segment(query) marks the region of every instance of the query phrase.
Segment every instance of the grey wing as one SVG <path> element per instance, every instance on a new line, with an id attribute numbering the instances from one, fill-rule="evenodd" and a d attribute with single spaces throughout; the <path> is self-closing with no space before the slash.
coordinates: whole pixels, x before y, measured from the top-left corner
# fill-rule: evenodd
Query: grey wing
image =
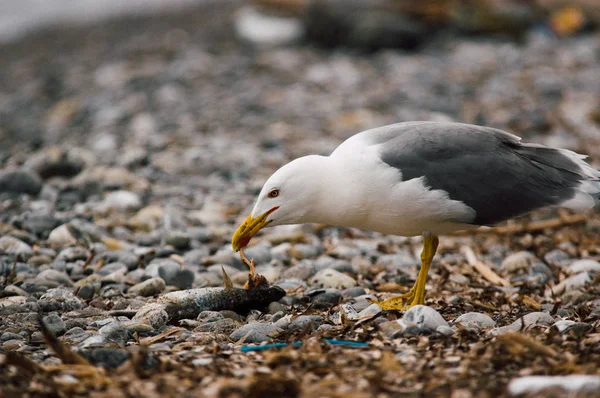
<path id="1" fill-rule="evenodd" d="M 466 124 L 424 122 L 394 125 L 389 130 L 372 133 L 372 142 L 381 144 L 381 157 L 383 162 L 401 171 L 403 180 L 424 177 L 426 185 L 433 189 L 446 191 L 451 199 L 461 201 L 476 211 L 476 218 L 470 222 L 476 225 L 490 225 L 548 205 L 557 205 L 574 197 L 578 187 L 585 178 L 579 164 L 562 151 L 542 146 L 521 144 L 518 137 L 499 130 Z"/>

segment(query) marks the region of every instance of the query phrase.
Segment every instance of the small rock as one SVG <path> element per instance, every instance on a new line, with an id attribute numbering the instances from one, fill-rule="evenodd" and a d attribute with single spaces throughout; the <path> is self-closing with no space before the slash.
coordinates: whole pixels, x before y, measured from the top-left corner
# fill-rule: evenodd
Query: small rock
<path id="1" fill-rule="evenodd" d="M 48 315 L 43 318 L 43 322 L 51 333 L 55 336 L 59 336 L 65 333 L 67 329 L 66 328 L 65 323 L 58 314 L 53 313 Z"/>
<path id="2" fill-rule="evenodd" d="M 510 325 L 490 330 L 489 333 L 493 335 L 499 334 L 511 331 L 525 330 L 534 325 L 541 325 L 548 326 L 553 325 L 555 321 L 553 317 L 549 314 L 544 312 L 533 312 L 523 316 L 515 321 Z"/>
<path id="3" fill-rule="evenodd" d="M 95 293 L 95 287 L 91 284 L 85 284 L 80 288 L 78 289 L 77 294 L 78 297 L 84 300 L 91 300 L 93 297 Z"/>
<path id="4" fill-rule="evenodd" d="M 238 10 L 234 19 L 236 34 L 243 40 L 255 45 L 266 46 L 274 46 L 291 44 L 299 40 L 304 35 L 304 29 L 300 20 L 290 17 L 270 15 L 261 13 L 253 7 L 247 6 Z"/>
<path id="5" fill-rule="evenodd" d="M 72 235 L 69 230 L 67 224 L 63 224 L 58 227 L 52 230 L 49 235 L 48 239 L 48 243 L 54 248 L 62 248 L 76 243 L 76 239 Z"/>
<path id="6" fill-rule="evenodd" d="M 203 259 L 209 256 L 210 252 L 207 246 L 202 246 L 202 247 L 195 249 L 189 251 L 185 253 L 184 258 L 184 262 L 187 264 L 201 265 L 203 263 Z"/>
<path id="7" fill-rule="evenodd" d="M 269 304 L 268 309 L 268 313 L 271 314 L 275 314 L 281 312 L 284 314 L 287 313 L 287 307 L 284 305 L 278 302 L 273 302 Z"/>
<path id="8" fill-rule="evenodd" d="M 382 312 L 382 311 L 381 307 L 376 304 L 372 304 L 362 310 L 358 313 L 358 319 L 372 318 Z"/>
<path id="9" fill-rule="evenodd" d="M 38 174 L 31 170 L 23 169 L 0 172 L 0 193 L 5 192 L 21 194 L 20 193 L 32 195 L 36 195 L 42 190 L 42 181 Z"/>
<path id="10" fill-rule="evenodd" d="M 584 272 L 600 272 L 600 262 L 590 259 L 580 259 L 582 260 L 577 260 L 570 265 L 569 264 L 568 271 L 573 274 L 576 274 Z"/>
<path id="11" fill-rule="evenodd" d="M 356 286 L 356 281 L 351 277 L 332 269 L 324 269 L 313 276 L 310 280 L 310 284 L 316 287 L 324 288 L 343 289 L 351 288 Z"/>
<path id="12" fill-rule="evenodd" d="M 110 193 L 106 196 L 103 203 L 109 208 L 125 210 L 131 210 L 140 208 L 142 204 L 141 197 L 140 199 L 139 195 L 133 192 L 122 190 L 118 190 Z"/>
<path id="13" fill-rule="evenodd" d="M 290 324 L 288 328 L 302 331 L 307 330 L 311 331 L 315 331 L 323 321 L 323 317 L 319 316 L 310 315 L 301 315 L 294 320 Z"/>
<path id="14" fill-rule="evenodd" d="M 578 290 L 579 288 L 583 287 L 588 283 L 592 281 L 592 277 L 586 272 L 582 272 L 572 276 L 562 281 L 558 284 L 551 288 L 553 294 L 557 295 L 561 295 L 566 292 L 570 293 L 574 290 Z"/>
<path id="15" fill-rule="evenodd" d="M 140 309 L 132 319 L 132 320 L 142 322 L 151 326 L 155 329 L 159 328 L 166 324 L 169 318 L 169 317 L 162 304 L 153 303 L 145 306 Z"/>
<path id="16" fill-rule="evenodd" d="M 569 254 L 564 251 L 560 249 L 556 249 L 549 252 L 544 255 L 544 259 L 548 264 L 562 266 L 566 265 L 570 262 L 570 258 Z"/>
<path id="17" fill-rule="evenodd" d="M 304 289 L 308 288 L 306 284 L 303 280 L 295 278 L 291 278 L 293 279 L 282 279 L 274 283 L 274 285 L 278 286 L 285 290 L 295 290 L 300 288 Z"/>
<path id="18" fill-rule="evenodd" d="M 126 327 L 120 322 L 112 322 L 104 326 L 99 329 L 99 334 L 105 337 L 105 339 L 111 342 L 115 343 L 121 347 L 124 347 L 129 339 L 132 337 Z"/>
<path id="19" fill-rule="evenodd" d="M 80 353 L 93 365 L 109 369 L 116 369 L 119 367 L 129 359 L 129 354 L 125 351 L 117 349 L 111 348 L 96 348 L 89 350 L 84 350 Z"/>
<path id="20" fill-rule="evenodd" d="M 596 375 L 567 375 L 565 376 L 526 376 L 513 379 L 508 386 L 508 391 L 513 395 L 536 394 L 546 390 L 549 392 L 557 393 L 558 388 L 571 393 L 586 393 L 584 392 L 594 393 L 600 391 L 600 376 Z"/>
<path id="21" fill-rule="evenodd" d="M 430 307 L 422 305 L 417 305 L 410 308 L 398 322 L 403 328 L 403 334 L 410 334 L 431 333 L 435 332 L 438 327 L 442 326 L 449 327 L 449 325 L 446 321 L 437 311 Z"/>
<path id="22" fill-rule="evenodd" d="M 341 292 L 344 299 L 354 298 L 363 295 L 367 294 L 366 293 L 365 289 L 363 287 L 357 286 L 359 287 L 356 287 L 345 289 Z"/>
<path id="23" fill-rule="evenodd" d="M 521 252 L 514 253 L 505 258 L 500 267 L 507 272 L 510 273 L 523 269 L 527 269 L 534 263 L 539 261 L 534 254 L 526 251 L 519 251 Z"/>
<path id="24" fill-rule="evenodd" d="M 469 329 L 477 329 L 490 328 L 495 326 L 496 322 L 486 314 L 475 312 L 470 312 L 463 314 L 457 318 L 454 323 L 459 324 Z"/>
<path id="25" fill-rule="evenodd" d="M 183 231 L 171 231 L 166 234 L 165 239 L 165 243 L 172 246 L 178 250 L 183 250 L 189 247 L 191 240 L 189 234 Z"/>
<path id="26" fill-rule="evenodd" d="M 253 259 L 256 264 L 266 264 L 270 262 L 272 258 L 271 250 L 271 246 L 268 242 L 264 242 L 253 246 L 249 247 L 244 250 L 245 256 L 249 259 Z"/>
<path id="27" fill-rule="evenodd" d="M 16 238 L 7 235 L 0 238 L 0 252 L 8 254 L 19 255 L 26 260 L 30 258 L 33 254 L 33 249 L 27 244 Z"/>
<path id="28" fill-rule="evenodd" d="M 164 290 L 166 286 L 165 281 L 161 278 L 154 277 L 143 282 L 137 284 L 128 289 L 128 293 L 134 294 L 145 297 L 154 296 L 160 293 Z"/>
<path id="29" fill-rule="evenodd" d="M 64 249 L 57 255 L 56 260 L 62 260 L 68 262 L 74 262 L 78 260 L 86 260 L 90 256 L 90 252 L 84 248 L 77 246 L 69 247 Z"/>
<path id="30" fill-rule="evenodd" d="M 342 300 L 342 295 L 340 291 L 336 289 L 325 289 L 325 290 L 314 295 L 310 294 L 313 307 L 316 309 L 323 309 L 330 308 L 334 306 L 339 304 Z"/>
<path id="31" fill-rule="evenodd" d="M 587 333 L 592 330 L 592 326 L 590 324 L 583 322 L 577 322 L 569 320 L 559 320 L 552 326 L 556 327 L 559 332 L 564 334 L 567 333 L 571 333 L 577 337 L 581 337 Z"/>
<path id="32" fill-rule="evenodd" d="M 299 279 L 304 280 L 308 279 L 316 273 L 316 269 L 314 265 L 310 262 L 306 260 L 304 260 L 299 263 L 287 269 L 282 273 L 281 277 L 287 279 L 295 278 Z"/>
<path id="33" fill-rule="evenodd" d="M 45 294 L 41 296 L 38 302 L 41 309 L 46 312 L 57 311 L 63 311 L 61 312 L 71 311 L 83 308 L 85 304 L 82 300 L 75 296 L 72 291 L 62 288 L 48 289 Z"/>
<path id="34" fill-rule="evenodd" d="M 259 343 L 272 340 L 272 336 L 277 333 L 279 333 L 283 330 L 274 325 L 265 323 L 254 322 L 242 326 L 234 331 L 230 336 L 231 340 L 237 341 L 245 337 L 244 343 Z"/>
<path id="35" fill-rule="evenodd" d="M 53 269 L 46 269 L 37 275 L 34 280 L 36 284 L 41 285 L 52 287 L 57 287 L 60 285 L 72 286 L 73 283 L 67 274 Z"/>

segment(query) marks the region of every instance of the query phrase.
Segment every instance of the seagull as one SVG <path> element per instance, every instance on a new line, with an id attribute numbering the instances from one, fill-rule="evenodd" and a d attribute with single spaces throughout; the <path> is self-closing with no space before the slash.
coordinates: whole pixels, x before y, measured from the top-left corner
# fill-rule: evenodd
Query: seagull
<path id="1" fill-rule="evenodd" d="M 256 233 L 265 227 L 288 224 L 316 223 L 355 228 L 402 236 L 423 236 L 421 267 L 413 287 L 406 293 L 377 303 L 385 310 L 403 310 L 416 305 L 424 305 L 427 275 L 438 246 L 440 235 L 496 224 L 543 207 L 556 206 L 580 210 L 593 208 L 600 199 L 600 173 L 584 161 L 585 157 L 569 150 L 522 142 L 519 137 L 495 128 L 459 123 L 422 121 L 398 123 L 361 132 L 348 138 L 328 156 L 311 155 L 298 158 L 280 168 L 266 181 L 251 212 L 232 237 L 232 247 L 236 252 L 245 247 Z"/>

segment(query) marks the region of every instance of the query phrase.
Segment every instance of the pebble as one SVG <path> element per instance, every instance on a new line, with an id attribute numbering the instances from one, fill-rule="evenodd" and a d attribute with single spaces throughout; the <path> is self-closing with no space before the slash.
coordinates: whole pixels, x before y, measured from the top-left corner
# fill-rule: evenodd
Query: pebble
<path id="1" fill-rule="evenodd" d="M 123 350 L 111 348 L 94 348 L 90 350 L 85 350 L 81 352 L 81 355 L 86 358 L 89 362 L 95 366 L 102 367 L 108 369 L 117 369 L 129 359 L 129 354 Z"/>
<path id="2" fill-rule="evenodd" d="M 249 43 L 259 46 L 279 46 L 291 44 L 300 40 L 304 33 L 304 29 L 302 23 L 295 18 L 260 13 L 255 7 L 247 6 L 238 10 L 234 20 L 234 25 L 237 35 L 243 40 Z"/>
<path id="3" fill-rule="evenodd" d="M 90 256 L 90 252 L 86 249 L 82 247 L 76 246 L 68 247 L 64 249 L 57 255 L 56 260 L 62 260 L 68 262 L 74 262 L 78 260 L 86 260 Z"/>
<path id="4" fill-rule="evenodd" d="M 94 297 L 96 290 L 96 288 L 91 284 L 84 284 L 84 285 L 80 287 L 77 291 L 77 296 L 82 299 L 85 300 L 90 300 Z"/>
<path id="5" fill-rule="evenodd" d="M 46 312 L 55 311 L 61 311 L 65 312 L 80 309 L 85 307 L 85 303 L 80 299 L 74 295 L 72 291 L 64 288 L 56 288 L 47 290 L 40 298 L 38 302 L 41 309 Z"/>
<path id="6" fill-rule="evenodd" d="M 357 286 L 356 285 L 356 281 L 351 277 L 347 275 L 343 274 L 338 271 L 331 269 L 324 269 L 316 274 L 310 279 L 309 283 L 313 286 L 321 288 L 345 289 Z"/>
<path id="7" fill-rule="evenodd" d="M 209 256 L 209 250 L 207 246 L 201 246 L 203 247 L 193 249 L 188 251 L 184 254 L 184 262 L 187 264 L 201 265 L 203 263 L 203 259 Z"/>
<path id="8" fill-rule="evenodd" d="M 579 288 L 583 287 L 588 283 L 592 281 L 592 277 L 587 272 L 583 272 L 574 275 L 562 281 L 558 284 L 552 287 L 551 290 L 554 295 L 561 295 L 566 292 L 566 293 L 570 293 L 574 290 L 578 290 Z"/>
<path id="9" fill-rule="evenodd" d="M 508 326 L 501 327 L 490 330 L 489 333 L 493 335 L 499 334 L 507 332 L 513 332 L 527 329 L 535 325 L 550 326 L 554 324 L 555 322 L 554 318 L 549 314 L 545 312 L 533 312 L 527 314 L 516 320 Z"/>
<path id="10" fill-rule="evenodd" d="M 183 231 L 171 231 L 166 234 L 165 239 L 165 243 L 172 246 L 178 250 L 182 250 L 186 249 L 190 246 L 191 240 L 189 234 Z"/>
<path id="11" fill-rule="evenodd" d="M 149 325 L 155 329 L 159 328 L 166 324 L 169 318 L 168 313 L 164 310 L 164 305 L 156 303 L 152 303 L 143 307 L 137 311 L 136 315 L 133 316 L 132 320 L 142 322 Z"/>
<path id="12" fill-rule="evenodd" d="M 11 236 L 6 235 L 0 238 L 0 252 L 8 254 L 19 255 L 22 259 L 26 260 L 30 258 L 33 254 L 33 250 L 31 246 L 20 240 Z"/>
<path id="13" fill-rule="evenodd" d="M 573 274 L 576 274 L 584 272 L 600 272 L 600 262 L 590 259 L 580 259 L 582 260 L 577 260 L 572 263 L 568 266 L 568 271 Z"/>
<path id="14" fill-rule="evenodd" d="M 524 376 L 513 379 L 508 385 L 508 392 L 513 395 L 536 394 L 545 391 L 556 393 L 558 389 L 562 390 L 568 393 L 597 393 L 600 389 L 600 376 L 596 375 L 584 375 L 572 374 L 574 375 L 556 376 Z"/>
<path id="15" fill-rule="evenodd" d="M 287 279 L 295 278 L 305 280 L 311 277 L 316 273 L 316 269 L 313 263 L 307 260 L 303 260 L 297 264 L 287 269 L 282 272 L 281 277 Z"/>
<path id="16" fill-rule="evenodd" d="M 317 329 L 323 321 L 323 317 L 314 315 L 303 315 L 299 316 L 289 324 L 289 329 L 291 329 L 303 331 L 307 330 L 311 332 L 317 330 Z"/>
<path id="17" fill-rule="evenodd" d="M 555 322 L 553 326 L 561 333 L 565 334 L 566 333 L 573 333 L 577 337 L 581 337 L 593 329 L 592 325 L 584 322 L 577 322 L 570 320 L 560 320 Z"/>
<path id="18" fill-rule="evenodd" d="M 334 306 L 339 304 L 342 300 L 342 295 L 340 291 L 336 289 L 327 289 L 323 290 L 319 290 L 312 294 L 308 293 L 307 295 L 311 297 L 312 304 L 315 309 L 323 309 L 330 308 Z"/>
<path id="19" fill-rule="evenodd" d="M 0 171 L 0 193 L 4 192 L 9 193 L 36 195 L 42 190 L 42 180 L 36 172 L 26 169 L 17 169 L 19 170 L 5 171 Z"/>
<path id="20" fill-rule="evenodd" d="M 48 237 L 48 242 L 52 247 L 57 248 L 62 248 L 71 245 L 75 244 L 77 242 L 69 230 L 67 224 L 62 224 L 51 231 Z"/>
<path id="21" fill-rule="evenodd" d="M 402 334 L 408 335 L 413 334 L 430 333 L 434 333 L 439 326 L 449 327 L 448 323 L 437 311 L 430 307 L 422 305 L 416 305 L 406 311 L 402 319 L 398 320 L 398 322 L 403 329 Z"/>
<path id="22" fill-rule="evenodd" d="M 501 268 L 502 269 L 509 273 L 513 273 L 519 270 L 527 269 L 533 264 L 539 261 L 534 254 L 526 251 L 522 251 L 515 253 L 513 253 L 508 256 L 502 261 Z"/>
<path id="23" fill-rule="evenodd" d="M 271 250 L 271 246 L 269 242 L 264 242 L 256 245 L 248 247 L 244 251 L 245 256 L 249 259 L 253 259 L 256 264 L 266 264 L 270 262 L 272 258 Z"/>
<path id="24" fill-rule="evenodd" d="M 491 328 L 495 326 L 496 322 L 486 314 L 475 312 L 468 312 L 459 316 L 454 322 L 455 324 L 459 324 L 469 329 L 480 329 Z"/>
<path id="25" fill-rule="evenodd" d="M 51 287 L 57 287 L 61 285 L 71 286 L 74 284 L 69 277 L 65 272 L 58 271 L 53 269 L 46 269 L 38 274 L 35 278 L 34 282 L 39 285 L 43 285 Z"/>
<path id="26" fill-rule="evenodd" d="M 43 321 L 46 326 L 51 333 L 55 336 L 59 336 L 65 333 L 67 329 L 66 328 L 65 323 L 60 316 L 55 313 L 53 313 L 43 317 Z"/>
<path id="27" fill-rule="evenodd" d="M 161 278 L 155 277 L 142 282 L 130 287 L 128 291 L 130 294 L 134 294 L 145 297 L 154 296 L 160 293 L 164 290 L 166 286 L 165 281 Z"/>
<path id="28" fill-rule="evenodd" d="M 366 293 L 365 289 L 363 287 L 357 286 L 358 287 L 354 287 L 342 290 L 342 295 L 344 299 L 354 298 L 363 295 L 367 294 Z"/>
<path id="29" fill-rule="evenodd" d="M 272 341 L 272 336 L 283 331 L 282 329 L 272 324 L 253 322 L 242 326 L 231 333 L 229 337 L 234 341 L 238 341 L 244 337 L 245 337 L 244 343 L 259 343 Z"/>

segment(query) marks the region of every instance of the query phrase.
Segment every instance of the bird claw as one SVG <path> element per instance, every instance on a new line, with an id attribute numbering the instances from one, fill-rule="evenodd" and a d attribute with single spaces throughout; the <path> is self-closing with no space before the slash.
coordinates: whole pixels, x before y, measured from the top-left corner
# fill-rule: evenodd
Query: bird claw
<path id="1" fill-rule="evenodd" d="M 369 300 L 370 302 L 378 305 L 384 310 L 388 310 L 405 311 L 412 307 L 416 305 L 424 305 L 425 303 L 424 298 L 418 299 L 416 296 L 414 287 L 410 291 L 404 294 L 395 296 L 385 300 L 378 302 L 374 300 Z"/>

